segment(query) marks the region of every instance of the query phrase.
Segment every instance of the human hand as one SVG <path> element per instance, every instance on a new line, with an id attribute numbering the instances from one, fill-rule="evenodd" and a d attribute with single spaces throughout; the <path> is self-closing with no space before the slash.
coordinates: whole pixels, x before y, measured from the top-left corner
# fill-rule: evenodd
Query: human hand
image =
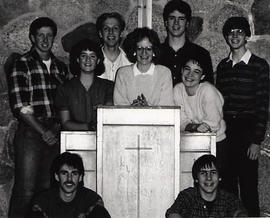
<path id="1" fill-rule="evenodd" d="M 56 135 L 50 130 L 45 130 L 47 131 L 44 131 L 42 135 L 42 139 L 49 145 L 51 146 L 57 143 L 58 141 L 58 139 Z"/>
<path id="2" fill-rule="evenodd" d="M 199 124 L 197 128 L 197 131 L 202 133 L 211 132 L 211 129 L 209 125 L 203 122 L 204 123 Z"/>
<path id="3" fill-rule="evenodd" d="M 249 147 L 247 151 L 247 155 L 249 159 L 253 160 L 257 160 L 259 155 L 260 150 L 260 146 L 258 144 L 252 143 Z"/>
<path id="4" fill-rule="evenodd" d="M 148 106 L 148 103 L 144 95 L 142 93 L 139 97 L 138 95 L 138 98 L 137 98 L 140 102 L 142 106 Z"/>

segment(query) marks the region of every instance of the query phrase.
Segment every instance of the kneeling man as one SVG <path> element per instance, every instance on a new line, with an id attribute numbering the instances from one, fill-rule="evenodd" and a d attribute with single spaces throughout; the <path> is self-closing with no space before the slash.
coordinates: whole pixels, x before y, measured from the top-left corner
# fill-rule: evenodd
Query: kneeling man
<path id="1" fill-rule="evenodd" d="M 240 217 L 246 216 L 246 211 L 243 207 L 241 202 L 234 195 L 219 189 L 218 186 L 221 179 L 219 176 L 218 165 L 217 167 L 216 157 L 212 155 L 203 155 L 195 161 L 192 170 L 192 174 L 194 181 L 195 187 L 190 187 L 180 192 L 177 198 L 171 207 L 167 210 L 166 214 L 166 218 L 197 217 L 203 217 L 207 218 L 212 217 Z"/>
<path id="2" fill-rule="evenodd" d="M 74 218 L 89 217 L 89 215 L 96 205 L 103 205 L 103 202 L 100 196 L 95 192 L 87 188 L 83 187 L 84 166 L 83 165 L 82 159 L 79 155 L 72 153 L 66 152 L 59 155 L 54 161 L 52 167 L 52 172 L 54 177 L 56 181 L 56 185 L 47 191 L 41 194 L 34 199 L 30 217 L 33 218 Z"/>

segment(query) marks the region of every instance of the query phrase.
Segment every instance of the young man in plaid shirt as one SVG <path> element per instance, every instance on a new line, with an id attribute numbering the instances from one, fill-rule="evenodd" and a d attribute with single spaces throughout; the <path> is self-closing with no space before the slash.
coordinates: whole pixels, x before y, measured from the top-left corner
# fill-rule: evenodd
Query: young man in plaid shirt
<path id="1" fill-rule="evenodd" d="M 10 205 L 9 217 L 15 218 L 18 217 L 25 217 L 25 214 L 28 209 L 29 203 L 34 194 L 39 191 L 49 187 L 50 179 L 50 173 L 49 168 L 52 161 L 59 152 L 58 133 L 58 125 L 55 118 L 54 101 L 56 88 L 63 82 L 67 74 L 67 67 L 53 55 L 51 51 L 57 31 L 57 27 L 54 21 L 46 17 L 42 17 L 33 21 L 30 26 L 29 33 L 29 37 L 32 43 L 31 50 L 19 58 L 15 63 L 9 79 L 11 108 L 14 114 L 18 119 L 19 123 L 14 142 L 15 150 L 15 180 Z"/>
<path id="2" fill-rule="evenodd" d="M 219 183 L 221 180 L 218 169 L 219 168 L 217 164 L 216 157 L 212 155 L 203 155 L 195 161 L 192 170 L 192 174 L 194 181 L 195 187 L 190 187 L 180 192 L 177 198 L 171 207 L 167 210 L 166 214 L 166 218 L 176 218 L 187 217 L 191 218 L 203 217 L 207 218 L 212 217 L 246 217 L 246 212 L 242 205 L 240 201 L 237 197 L 232 194 L 225 191 L 219 189 Z"/>

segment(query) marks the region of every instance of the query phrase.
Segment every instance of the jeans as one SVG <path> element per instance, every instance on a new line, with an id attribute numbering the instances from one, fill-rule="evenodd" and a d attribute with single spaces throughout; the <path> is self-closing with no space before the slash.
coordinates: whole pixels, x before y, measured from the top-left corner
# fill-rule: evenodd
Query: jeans
<path id="1" fill-rule="evenodd" d="M 49 188 L 50 184 L 50 170 L 51 164 L 53 160 L 59 153 L 59 144 L 51 146 L 47 145 L 42 139 L 40 134 L 38 133 L 25 123 L 20 122 L 16 133 L 14 141 L 15 151 L 15 177 L 13 189 L 10 203 L 9 214 L 9 218 L 19 218 L 26 217 L 26 214 L 30 208 L 31 200 L 36 193 L 48 188 Z"/>

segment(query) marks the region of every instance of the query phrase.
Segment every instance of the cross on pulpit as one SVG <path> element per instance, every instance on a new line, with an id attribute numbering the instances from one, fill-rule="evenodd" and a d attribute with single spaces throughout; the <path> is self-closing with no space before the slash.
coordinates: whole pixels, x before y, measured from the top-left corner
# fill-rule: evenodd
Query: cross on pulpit
<path id="1" fill-rule="evenodd" d="M 137 209 L 138 213 L 137 214 L 139 218 L 140 210 L 140 151 L 143 150 L 152 150 L 152 148 L 146 147 L 141 147 L 140 144 L 141 140 L 140 139 L 140 135 L 137 135 L 137 146 L 135 147 L 126 147 L 125 150 L 136 150 L 137 152 L 138 159 L 137 166 L 138 171 L 137 172 L 138 183 L 137 184 L 137 200 L 138 204 L 137 205 Z"/>

